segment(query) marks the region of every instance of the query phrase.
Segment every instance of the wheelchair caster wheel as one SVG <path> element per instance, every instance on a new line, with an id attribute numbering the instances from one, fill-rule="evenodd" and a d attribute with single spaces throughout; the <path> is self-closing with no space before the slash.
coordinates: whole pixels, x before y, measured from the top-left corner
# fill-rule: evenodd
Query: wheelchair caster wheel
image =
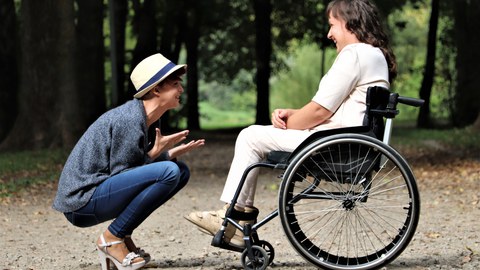
<path id="1" fill-rule="evenodd" d="M 244 269 L 249 270 L 265 270 L 269 263 L 269 257 L 266 250 L 261 247 L 256 245 L 251 246 L 252 257 L 254 258 L 250 258 L 248 252 L 249 254 L 248 249 L 245 249 L 242 254 L 241 261 L 244 268 Z"/>
<path id="2" fill-rule="evenodd" d="M 255 243 L 255 244 L 259 246 L 265 250 L 267 254 L 269 259 L 268 260 L 268 265 L 270 265 L 272 263 L 275 256 L 274 248 L 273 247 L 269 242 L 262 240 L 259 241 Z"/>

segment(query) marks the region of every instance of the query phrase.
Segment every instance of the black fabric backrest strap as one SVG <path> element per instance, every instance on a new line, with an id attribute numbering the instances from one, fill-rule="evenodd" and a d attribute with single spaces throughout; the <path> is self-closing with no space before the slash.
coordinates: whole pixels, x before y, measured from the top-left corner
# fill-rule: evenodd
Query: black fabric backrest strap
<path id="1" fill-rule="evenodd" d="M 367 89 L 366 106 L 366 110 L 363 125 L 368 126 L 378 139 L 382 140 L 384 133 L 384 117 L 381 112 L 385 111 L 389 102 L 391 92 L 387 88 L 378 86 L 374 86 Z"/>

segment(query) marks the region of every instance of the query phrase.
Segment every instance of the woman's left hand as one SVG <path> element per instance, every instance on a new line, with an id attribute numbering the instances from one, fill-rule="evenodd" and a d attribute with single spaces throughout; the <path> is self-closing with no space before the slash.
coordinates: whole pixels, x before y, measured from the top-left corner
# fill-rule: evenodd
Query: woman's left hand
<path id="1" fill-rule="evenodd" d="M 187 136 L 189 132 L 190 131 L 186 130 L 169 135 L 165 135 L 165 136 L 161 134 L 160 129 L 156 128 L 156 137 L 155 142 L 153 147 L 148 153 L 149 157 L 152 159 L 156 159 L 161 153 L 170 149 L 175 145 L 180 142 L 186 139 Z"/>
<path id="2" fill-rule="evenodd" d="M 169 150 L 169 154 L 171 159 L 173 159 L 182 155 L 192 150 L 202 146 L 205 144 L 205 140 L 204 139 L 201 139 L 197 140 L 193 140 L 188 143 L 179 145 Z"/>

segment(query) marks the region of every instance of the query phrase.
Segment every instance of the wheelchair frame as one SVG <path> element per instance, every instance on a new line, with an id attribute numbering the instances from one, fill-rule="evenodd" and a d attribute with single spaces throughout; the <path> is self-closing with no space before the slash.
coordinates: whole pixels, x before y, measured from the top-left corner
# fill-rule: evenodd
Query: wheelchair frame
<path id="1" fill-rule="evenodd" d="M 273 245 L 258 237 L 257 230 L 279 215 L 285 233 L 291 245 L 303 258 L 318 267 L 341 270 L 350 269 L 373 269 L 389 263 L 399 256 L 409 243 L 415 232 L 420 212 L 420 201 L 415 178 L 408 164 L 398 152 L 388 145 L 392 129 L 392 119 L 400 112 L 396 109 L 398 103 L 419 107 L 423 105 L 424 100 L 400 96 L 382 87 L 368 87 L 366 102 L 366 114 L 363 126 L 343 128 L 315 132 L 305 140 L 292 152 L 272 151 L 268 156 L 267 160 L 250 165 L 244 172 L 221 227 L 212 240 L 212 246 L 235 251 L 242 252 L 242 263 L 245 269 L 265 269 L 273 260 L 275 255 Z M 247 175 L 254 169 L 259 167 L 284 170 L 279 191 L 279 208 L 269 214 L 260 221 L 256 221 L 258 213 L 248 214 L 235 210 L 234 206 L 239 196 Z M 230 245 L 224 241 L 225 230 L 229 223 L 244 233 L 245 248 L 240 248 Z M 239 220 L 255 220 L 254 224 L 240 225 Z"/>

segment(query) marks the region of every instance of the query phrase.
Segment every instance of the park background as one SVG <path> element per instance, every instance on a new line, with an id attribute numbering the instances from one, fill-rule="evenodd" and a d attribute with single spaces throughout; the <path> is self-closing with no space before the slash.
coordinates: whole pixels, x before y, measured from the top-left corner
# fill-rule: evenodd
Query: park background
<path id="1" fill-rule="evenodd" d="M 326 37 L 328 27 L 324 10 L 328 1 L 322 0 L 201 0 L 0 0 L 0 238 L 3 269 L 99 269 L 92 243 L 105 224 L 83 230 L 73 227 L 58 213 L 51 209 L 59 174 L 70 150 L 87 127 L 102 113 L 132 98 L 133 87 L 129 81 L 130 70 L 144 57 L 159 52 L 177 63 L 185 63 L 189 65 L 181 108 L 168 114 L 162 121 L 162 132 L 167 133 L 189 128 L 191 138 L 207 138 L 206 146 L 184 156 L 192 171 L 192 178 L 188 186 L 144 223 L 137 237 L 140 244 L 153 254 L 151 268 L 204 269 L 239 269 L 239 256 L 210 246 L 210 237 L 201 234 L 181 217 L 190 211 L 215 209 L 232 156 L 235 137 L 240 129 L 251 124 L 269 124 L 270 111 L 279 107 L 299 107 L 310 100 L 336 55 L 334 46 Z M 401 95 L 426 99 L 426 104 L 421 109 L 399 105 L 400 114 L 395 121 L 392 144 L 409 162 L 417 177 L 422 199 L 422 214 L 416 235 L 407 250 L 386 269 L 480 269 L 480 240 L 477 229 L 480 212 L 480 90 L 478 86 L 480 54 L 480 1 L 462 0 L 377 0 L 397 58 L 399 74 L 391 89 Z M 278 223 L 261 232 L 278 250 L 275 269 L 312 269 L 288 246 Z M 263 195 L 261 215 L 275 207 L 278 184 L 275 177 L 261 177 L 258 189 Z"/>
<path id="2" fill-rule="evenodd" d="M 250 124 L 270 124 L 270 111 L 279 107 L 297 108 L 308 102 L 316 91 L 321 77 L 328 69 L 336 55 L 333 43 L 327 39 L 328 25 L 324 11 L 327 1 L 323 0 L 292 1 L 288 0 L 179 1 L 145 0 L 76 1 L 72 0 L 0 0 L 0 151 L 10 151 L 59 148 L 70 148 L 87 128 L 100 114 L 132 98 L 133 87 L 129 79 L 130 70 L 144 57 L 160 52 L 175 63 L 188 63 L 183 106 L 165 117 L 162 122 L 163 131 L 184 128 L 194 131 L 246 126 Z M 392 46 L 397 58 L 399 75 L 391 89 L 399 94 L 426 99 L 426 104 L 420 110 L 413 108 L 403 109 L 400 119 L 407 119 L 419 128 L 463 128 L 474 124 L 480 112 L 480 90 L 475 82 L 479 78 L 480 42 L 480 1 L 397 0 L 393 1 L 377 1 L 390 36 Z"/>
<path id="3" fill-rule="evenodd" d="M 243 127 L 253 124 L 270 124 L 270 111 L 283 107 L 298 108 L 309 101 L 316 91 L 320 80 L 336 57 L 335 45 L 326 37 L 328 24 L 325 14 L 326 0 L 293 1 L 289 0 L 176 1 L 158 0 L 41 0 L 0 0 L 0 196 L 8 197 L 33 184 L 57 181 L 60 170 L 70 150 L 87 127 L 102 113 L 131 99 L 134 91 L 128 74 L 142 58 L 159 52 L 175 62 L 188 64 L 181 107 L 163 116 L 161 121 L 164 134 L 180 129 L 190 129 L 192 137 L 214 138 L 214 133 L 237 133 Z M 419 97 L 427 101 L 421 109 L 400 105 L 400 114 L 395 121 L 394 144 L 423 144 L 423 139 L 431 139 L 460 153 L 470 153 L 479 160 L 480 136 L 480 90 L 476 81 L 480 76 L 480 52 L 477 48 L 480 44 L 480 1 L 397 0 L 393 1 L 376 1 L 391 39 L 391 45 L 396 55 L 399 73 L 391 89 L 403 96 Z"/>

